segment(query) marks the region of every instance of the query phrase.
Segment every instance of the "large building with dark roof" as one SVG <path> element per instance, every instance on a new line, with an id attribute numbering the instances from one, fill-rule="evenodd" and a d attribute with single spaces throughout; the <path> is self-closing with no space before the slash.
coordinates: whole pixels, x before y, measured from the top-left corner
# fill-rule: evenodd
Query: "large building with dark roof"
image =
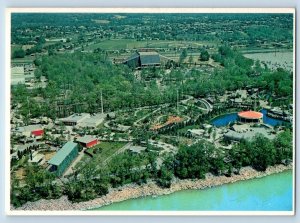
<path id="1" fill-rule="evenodd" d="M 156 66 L 160 66 L 162 61 L 162 56 L 156 52 L 154 51 L 136 51 L 136 52 L 124 61 L 123 63 L 126 64 L 131 67 L 137 68 L 150 67 Z"/>

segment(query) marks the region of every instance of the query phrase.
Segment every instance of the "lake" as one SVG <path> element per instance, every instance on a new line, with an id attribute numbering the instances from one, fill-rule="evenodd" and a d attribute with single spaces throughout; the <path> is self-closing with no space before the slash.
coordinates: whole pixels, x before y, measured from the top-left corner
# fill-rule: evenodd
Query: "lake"
<path id="1" fill-rule="evenodd" d="M 187 190 L 176 192 L 172 194 L 155 197 L 146 197 L 124 201 L 99 208 L 93 210 L 101 211 L 126 210 L 128 211 L 133 210 L 147 211 L 151 210 L 156 211 L 162 210 L 169 211 L 292 211 L 293 207 L 293 175 L 291 170 L 276 174 L 275 174 L 261 178 L 241 181 L 212 188 L 200 190 Z"/>
<path id="2" fill-rule="evenodd" d="M 290 70 L 290 72 L 293 68 L 293 52 L 291 51 L 288 51 L 284 52 L 273 52 L 253 53 L 247 53 L 243 55 L 246 57 L 254 60 L 258 60 L 262 62 L 265 62 L 270 69 L 275 69 L 279 67 L 281 67 L 287 70 Z"/>
<path id="3" fill-rule="evenodd" d="M 230 113 L 228 114 L 227 114 L 214 118 L 211 122 L 214 126 L 219 127 L 225 126 L 229 124 L 230 123 L 234 122 L 238 120 L 238 116 L 237 113 Z M 273 126 L 280 125 L 282 125 L 287 122 L 278 119 L 272 118 L 267 116 L 267 110 L 265 109 L 263 109 L 259 112 L 263 113 L 263 123 Z"/>

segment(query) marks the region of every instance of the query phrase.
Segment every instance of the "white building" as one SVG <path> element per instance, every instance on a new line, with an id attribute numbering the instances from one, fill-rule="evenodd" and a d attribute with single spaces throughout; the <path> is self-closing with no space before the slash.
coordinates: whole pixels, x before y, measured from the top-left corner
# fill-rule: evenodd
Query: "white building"
<path id="1" fill-rule="evenodd" d="M 11 67 L 11 85 L 24 84 L 25 84 L 25 83 L 24 66 L 13 66 L 15 67 Z"/>

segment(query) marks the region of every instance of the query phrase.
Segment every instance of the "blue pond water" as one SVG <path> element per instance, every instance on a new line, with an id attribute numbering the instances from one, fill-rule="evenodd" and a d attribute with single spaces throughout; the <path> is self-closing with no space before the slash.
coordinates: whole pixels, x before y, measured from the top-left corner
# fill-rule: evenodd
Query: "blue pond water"
<path id="1" fill-rule="evenodd" d="M 234 122 L 238 120 L 238 116 L 237 113 L 232 113 L 224 115 L 223 115 L 216 118 L 212 120 L 212 124 L 217 127 L 225 126 L 232 122 Z M 265 109 L 263 109 L 259 112 L 263 113 L 263 123 L 273 126 L 280 125 L 282 125 L 287 122 L 281 120 L 272 118 L 267 116 L 267 110 Z"/>

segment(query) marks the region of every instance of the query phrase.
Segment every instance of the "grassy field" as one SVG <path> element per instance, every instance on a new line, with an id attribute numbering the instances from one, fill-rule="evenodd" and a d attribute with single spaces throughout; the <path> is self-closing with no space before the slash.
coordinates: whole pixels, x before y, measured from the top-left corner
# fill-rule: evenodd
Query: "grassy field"
<path id="1" fill-rule="evenodd" d="M 98 162 L 102 162 L 111 156 L 117 151 L 125 145 L 127 144 L 123 142 L 101 142 L 101 143 L 94 147 L 94 149 L 98 148 L 102 148 L 102 151 L 100 153 L 96 154 L 95 153 L 94 160 L 95 158 Z"/>
<path id="2" fill-rule="evenodd" d="M 145 116 L 151 112 L 152 112 L 152 109 L 142 109 L 136 112 L 134 118 L 135 116 L 136 121 L 137 120 Z"/>
<path id="3" fill-rule="evenodd" d="M 163 48 L 182 47 L 186 47 L 190 46 L 195 47 L 200 47 L 203 45 L 214 44 L 216 43 L 210 42 L 206 42 L 194 41 L 196 42 L 188 41 L 180 41 L 158 40 L 151 40 L 147 41 L 145 40 L 141 41 L 137 41 L 132 39 L 115 39 L 113 40 L 105 40 L 99 43 L 97 43 L 90 45 L 85 49 L 88 50 L 93 50 L 99 48 L 107 50 L 129 49 L 148 47 L 151 48 Z"/>
<path id="4" fill-rule="evenodd" d="M 33 63 L 33 62 L 35 58 L 36 57 L 25 56 L 27 57 L 21 58 L 16 58 L 11 60 L 11 62 L 16 64 L 19 63 Z"/>
<path id="5" fill-rule="evenodd" d="M 188 126 L 184 127 L 185 128 L 178 129 L 178 133 L 185 133 L 190 129 L 199 129 L 199 125 L 192 125 Z"/>
<path id="6" fill-rule="evenodd" d="M 77 169 L 81 169 L 86 163 L 93 162 L 100 164 L 110 157 L 119 149 L 123 147 L 127 143 L 119 142 L 102 142 L 92 148 L 87 149 L 88 152 L 94 155 L 91 157 L 89 155 L 85 154 L 84 155 L 80 161 L 76 164 L 75 168 Z M 102 151 L 95 154 L 93 152 L 93 151 L 98 148 L 102 148 Z"/>
<path id="7" fill-rule="evenodd" d="M 111 50 L 126 49 L 131 49 L 136 48 L 145 47 L 145 43 L 143 42 L 138 42 L 134 40 L 120 39 L 121 40 L 118 39 L 114 40 L 105 40 L 99 43 L 97 43 L 90 45 L 86 47 L 86 50 L 93 50 L 99 48 L 107 50 Z"/>

